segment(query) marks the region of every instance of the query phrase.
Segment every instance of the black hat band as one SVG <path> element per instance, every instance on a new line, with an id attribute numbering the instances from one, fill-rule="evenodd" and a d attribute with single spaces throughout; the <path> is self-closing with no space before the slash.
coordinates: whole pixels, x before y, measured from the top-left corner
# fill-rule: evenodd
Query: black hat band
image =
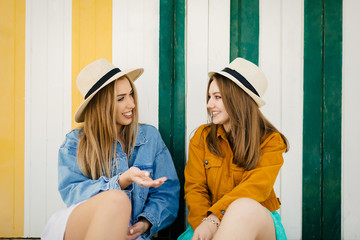
<path id="1" fill-rule="evenodd" d="M 258 93 L 254 87 L 248 82 L 246 78 L 241 75 L 241 74 L 234 70 L 226 67 L 222 71 L 227 73 L 234 77 L 235 78 L 240 82 L 248 89 L 252 92 L 259 97 L 260 97 Z"/>
<path id="2" fill-rule="evenodd" d="M 122 71 L 118 68 L 114 68 L 107 73 L 94 84 L 94 85 L 88 92 L 85 96 L 85 100 L 86 99 L 93 93 L 98 89 L 108 80 L 116 74 L 117 73 Z"/>

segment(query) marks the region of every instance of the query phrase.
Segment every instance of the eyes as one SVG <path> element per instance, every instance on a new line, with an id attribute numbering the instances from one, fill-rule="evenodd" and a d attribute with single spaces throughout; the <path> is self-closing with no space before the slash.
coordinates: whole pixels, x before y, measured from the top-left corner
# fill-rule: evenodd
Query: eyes
<path id="1" fill-rule="evenodd" d="M 213 98 L 217 100 L 221 99 L 221 95 L 219 94 L 215 94 L 214 93 Z M 211 97 L 212 96 L 208 95 L 208 99 L 211 99 Z"/>
<path id="2" fill-rule="evenodd" d="M 117 101 L 119 102 L 124 100 L 126 95 L 127 94 L 122 94 L 117 96 Z M 134 93 L 133 89 L 129 94 L 130 97 L 133 98 Z"/>

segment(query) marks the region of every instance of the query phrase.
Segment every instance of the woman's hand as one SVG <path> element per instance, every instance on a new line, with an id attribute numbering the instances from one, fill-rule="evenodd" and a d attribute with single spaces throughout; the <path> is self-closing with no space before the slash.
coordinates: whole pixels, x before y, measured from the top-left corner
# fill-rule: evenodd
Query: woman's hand
<path id="1" fill-rule="evenodd" d="M 140 168 L 134 167 L 130 167 L 130 168 L 119 176 L 119 180 L 118 181 L 121 188 L 121 189 L 125 189 L 128 186 L 133 182 L 137 184 L 142 187 L 155 187 L 155 188 L 160 186 L 168 179 L 165 177 L 163 177 L 153 180 L 150 176 L 149 172 L 138 169 Z"/>
<path id="2" fill-rule="evenodd" d="M 218 226 L 212 222 L 207 220 L 205 220 L 196 228 L 193 235 L 192 240 L 209 240 L 213 239 L 218 228 Z M 209 215 L 208 218 L 213 220 L 218 223 L 220 222 L 216 215 L 212 213 L 212 214 Z"/>
<path id="3" fill-rule="evenodd" d="M 131 240 L 135 239 L 147 230 L 151 225 L 151 224 L 146 218 L 142 218 L 140 221 L 133 225 L 128 228 L 128 230 L 126 238 L 127 240 Z"/>

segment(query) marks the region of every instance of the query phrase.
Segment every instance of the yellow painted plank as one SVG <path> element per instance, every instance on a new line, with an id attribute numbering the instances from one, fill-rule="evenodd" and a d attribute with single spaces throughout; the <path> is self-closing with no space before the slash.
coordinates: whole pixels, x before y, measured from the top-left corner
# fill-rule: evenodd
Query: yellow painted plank
<path id="1" fill-rule="evenodd" d="M 24 100 L 25 96 L 25 0 L 0 0 L 0 70 L 2 77 L 2 81 L 0 81 L 0 118 L 0 190 L 1 194 L 0 203 L 0 237 L 21 237 L 24 233 L 24 146 L 25 104 Z"/>
<path id="2" fill-rule="evenodd" d="M 100 58 L 104 58 L 110 61 L 112 60 L 112 0 L 73 0 L 72 5 L 73 10 L 72 15 L 72 93 L 72 127 L 74 128 L 78 126 L 73 120 L 75 112 L 80 104 L 84 100 L 77 88 L 76 83 L 76 78 L 80 70 L 88 64 L 93 61 Z"/>

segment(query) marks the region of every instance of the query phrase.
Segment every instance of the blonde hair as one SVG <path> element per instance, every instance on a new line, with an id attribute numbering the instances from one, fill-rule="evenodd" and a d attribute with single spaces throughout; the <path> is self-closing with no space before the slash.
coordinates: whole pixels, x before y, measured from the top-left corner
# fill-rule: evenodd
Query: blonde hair
<path id="1" fill-rule="evenodd" d="M 254 100 L 236 84 L 227 78 L 219 74 L 214 74 L 209 81 L 207 89 L 207 101 L 209 101 L 209 95 L 208 95 L 210 84 L 215 80 L 219 89 L 224 106 L 229 116 L 230 126 L 230 130 L 227 136 L 228 139 L 233 152 L 233 163 L 247 170 L 254 169 L 257 165 L 261 156 L 261 151 L 260 146 L 269 134 L 276 132 L 280 134 L 288 150 L 289 146 L 286 137 L 273 126 L 260 111 L 258 106 Z M 223 156 L 217 141 L 217 130 L 219 126 L 212 123 L 208 126 L 212 129 L 206 139 L 207 146 L 212 153 L 218 156 Z M 208 109 L 208 116 L 211 117 L 211 113 Z"/>
<path id="2" fill-rule="evenodd" d="M 86 176 L 94 180 L 98 179 L 102 176 L 106 176 L 110 178 L 113 174 L 116 161 L 112 162 L 112 158 L 116 159 L 116 150 L 118 133 L 120 130 L 120 137 L 124 143 L 123 147 L 129 161 L 135 145 L 138 122 L 137 99 L 136 89 L 132 81 L 128 80 L 132 88 L 135 107 L 132 111 L 133 113 L 133 120 L 131 124 L 122 126 L 121 129 L 117 129 L 116 120 L 116 95 L 115 82 L 120 79 L 117 79 L 100 90 L 91 100 L 84 113 L 84 124 L 79 128 L 80 138 L 77 155 L 80 169 L 84 174 Z"/>

